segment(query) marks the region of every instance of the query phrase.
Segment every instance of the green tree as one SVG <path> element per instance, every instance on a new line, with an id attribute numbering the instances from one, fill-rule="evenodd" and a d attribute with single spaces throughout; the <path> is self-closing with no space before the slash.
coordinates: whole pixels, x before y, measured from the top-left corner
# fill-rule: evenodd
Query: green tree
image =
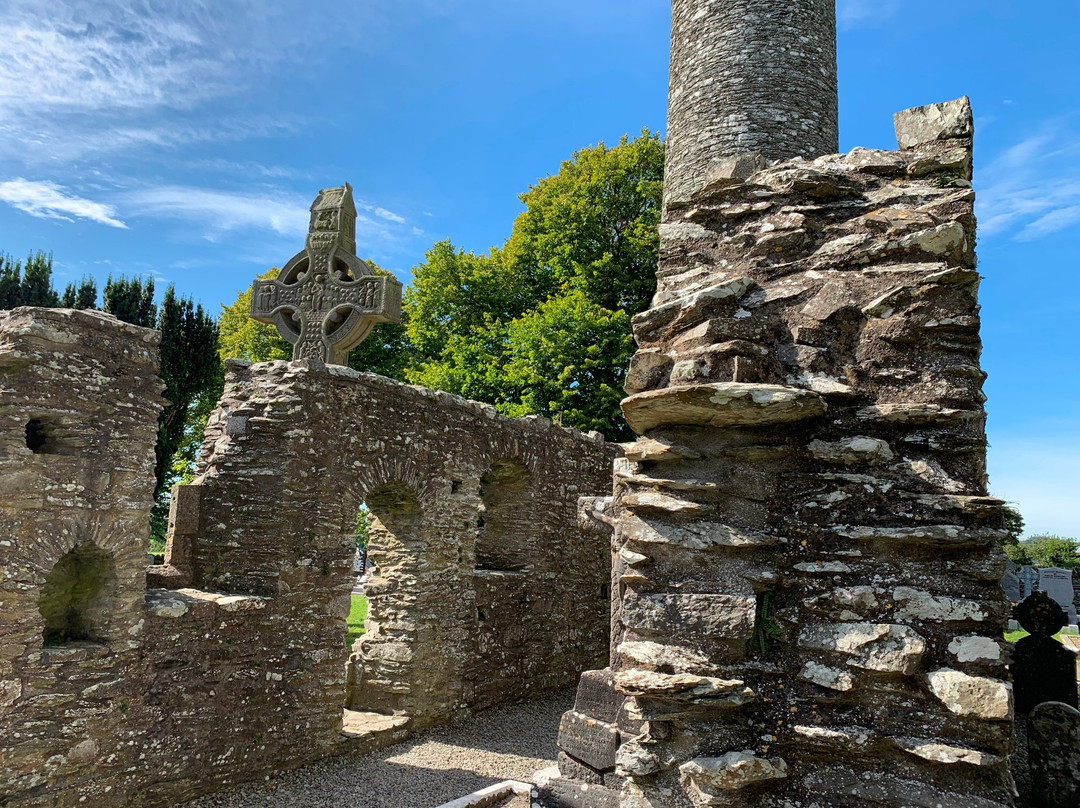
<path id="1" fill-rule="evenodd" d="M 489 328 L 494 323 L 507 322 L 534 307 L 545 298 L 501 250 L 493 249 L 486 254 L 480 255 L 457 248 L 449 240 L 435 244 L 426 254 L 425 261 L 414 268 L 412 284 L 405 293 L 404 305 L 408 315 L 408 335 L 421 360 L 440 360 L 455 337 L 471 338 L 477 332 Z"/>
<path id="2" fill-rule="evenodd" d="M 621 310 L 610 311 L 589 300 L 583 291 L 575 290 L 546 301 L 533 311 L 513 321 L 508 330 L 508 361 L 504 367 L 505 376 L 514 390 L 515 403 L 502 407 L 509 415 L 543 414 L 564 425 L 587 431 L 596 430 L 622 434 L 619 405 L 624 395 L 621 389 L 626 369 L 633 352 L 633 342 L 629 332 L 629 316 Z"/>
<path id="3" fill-rule="evenodd" d="M 153 279 L 128 278 L 122 277 L 115 279 L 110 275 L 107 280 L 103 293 L 103 307 L 104 311 L 127 323 L 148 328 L 155 328 L 157 324 L 157 308 L 154 302 L 155 287 Z"/>
<path id="4" fill-rule="evenodd" d="M 19 293 L 20 297 L 19 305 L 27 306 L 56 307 L 60 305 L 60 298 L 53 286 L 52 279 L 52 255 L 39 252 L 29 255 L 22 271 L 22 276 Z"/>
<path id="5" fill-rule="evenodd" d="M 544 414 L 571 426 L 600 429 L 610 437 L 630 435 L 619 412 L 620 388 L 631 349 L 631 316 L 649 306 L 659 254 L 658 227 L 661 207 L 664 148 L 659 136 L 646 131 L 637 139 L 623 138 L 617 147 L 598 146 L 576 152 L 557 174 L 541 180 L 521 197 L 526 210 L 518 216 L 508 243 L 481 256 L 443 242 L 436 244 L 414 271 L 414 280 L 405 297 L 409 333 L 416 355 L 404 374 L 410 381 L 490 403 L 509 415 Z"/>
<path id="6" fill-rule="evenodd" d="M 0 254 L 0 310 L 10 310 L 20 305 L 21 296 L 20 292 L 21 280 L 21 263 L 12 261 L 11 257 Z"/>
<path id="7" fill-rule="evenodd" d="M 192 407 L 200 396 L 213 386 L 220 377 L 220 361 L 218 357 L 218 328 L 213 319 L 206 314 L 201 305 L 196 306 L 190 298 L 177 299 L 174 287 L 170 286 L 165 292 L 158 317 L 161 334 L 161 377 L 165 385 L 164 396 L 168 402 L 161 416 L 156 454 L 157 458 L 156 473 L 159 491 L 172 486 L 170 471 L 173 457 L 181 444 Z"/>
<path id="8" fill-rule="evenodd" d="M 1072 538 L 1044 534 L 1033 536 L 1020 543 L 1033 564 L 1042 567 L 1058 567 L 1071 569 L 1080 567 L 1080 542 Z"/>
<path id="9" fill-rule="evenodd" d="M 66 308 L 72 308 L 84 310 L 96 308 L 98 292 L 96 282 L 92 277 L 84 277 L 77 285 L 73 283 L 67 285 L 61 299 L 61 305 Z"/>
<path id="10" fill-rule="evenodd" d="M 251 298 L 251 287 L 239 292 L 235 301 L 226 307 L 223 303 L 219 319 L 219 351 L 221 359 L 242 359 L 255 362 L 289 359 L 292 354 L 292 346 L 280 336 L 273 325 L 256 321 L 250 318 Z M 264 279 L 277 278 L 279 268 L 272 268 L 257 278 Z"/>
<path id="11" fill-rule="evenodd" d="M 548 278 L 564 288 L 580 289 L 592 302 L 609 310 L 621 309 L 631 316 L 647 308 L 654 289 L 659 246 L 658 227 L 661 213 L 664 158 L 664 146 L 660 136 L 646 129 L 635 140 L 623 137 L 615 148 L 600 145 L 580 150 L 561 166 L 559 173 L 541 180 L 520 198 L 527 209 L 517 217 L 507 249 L 522 275 L 538 280 Z"/>
<path id="12" fill-rule="evenodd" d="M 1002 529 L 1008 534 L 1002 541 L 1002 547 L 1008 559 L 1019 566 L 1030 565 L 1032 562 L 1025 547 L 1020 540 L 1024 530 L 1024 521 L 1018 509 L 1011 506 L 1006 506 L 1003 520 Z"/>

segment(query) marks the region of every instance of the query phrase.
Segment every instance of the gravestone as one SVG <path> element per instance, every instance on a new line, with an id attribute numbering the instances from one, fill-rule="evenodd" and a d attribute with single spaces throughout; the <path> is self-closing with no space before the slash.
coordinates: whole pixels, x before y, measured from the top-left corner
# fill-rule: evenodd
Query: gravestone
<path id="1" fill-rule="evenodd" d="M 311 207 L 311 217 L 305 250 L 292 258 L 274 280 L 259 280 L 253 285 L 251 317 L 260 322 L 273 323 L 282 337 L 294 346 L 293 360 L 306 359 L 341 365 L 346 365 L 349 351 L 361 343 L 377 323 L 400 322 L 402 285 L 395 278 L 377 275 L 369 264 L 356 256 L 355 228 L 357 215 L 350 185 L 322 190 Z"/>
<path id="2" fill-rule="evenodd" d="M 1046 593 L 1066 611 L 1070 625 L 1075 625 L 1077 621 L 1077 615 L 1074 603 L 1075 596 L 1071 570 L 1058 568 L 1039 569 L 1039 590 Z"/>
<path id="3" fill-rule="evenodd" d="M 1015 711 L 1017 715 L 1027 714 L 1039 704 L 1054 701 L 1078 707 L 1075 655 L 1052 637 L 1066 625 L 1067 614 L 1046 592 L 1038 591 L 1015 607 L 1015 615 L 1020 624 L 1031 636 L 1023 638 L 1016 643 L 1011 666 L 1014 682 Z"/>
<path id="4" fill-rule="evenodd" d="M 1034 590 L 1034 586 L 1038 578 L 1037 571 L 1031 566 L 1024 566 L 1018 571 L 1017 576 L 1021 583 L 1021 600 L 1029 598 Z"/>
<path id="5" fill-rule="evenodd" d="M 1033 710 L 1028 722 L 1029 763 L 1034 804 L 1040 808 L 1076 808 L 1080 803 L 1080 711 L 1066 704 L 1051 702 L 1040 705 Z"/>
<path id="6" fill-rule="evenodd" d="M 1002 587 L 1006 594 L 1006 596 L 1011 603 L 1017 603 L 1023 600 L 1021 589 L 1021 581 L 1014 572 L 1007 570 L 1004 575 L 1001 582 Z"/>

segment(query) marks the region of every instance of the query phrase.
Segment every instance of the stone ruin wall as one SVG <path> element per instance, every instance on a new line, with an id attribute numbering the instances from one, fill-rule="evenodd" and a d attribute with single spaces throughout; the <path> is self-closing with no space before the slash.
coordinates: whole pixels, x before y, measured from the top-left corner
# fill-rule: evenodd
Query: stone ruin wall
<path id="1" fill-rule="evenodd" d="M 156 354 L 157 334 L 96 313 L 21 308 L 0 318 L 0 806 L 167 805 L 350 748 L 341 735 L 344 706 L 401 714 L 420 727 L 566 683 L 606 657 L 609 556 L 606 542 L 583 533 L 576 524 L 577 498 L 610 490 L 611 445 L 540 420 L 509 420 L 487 407 L 367 375 L 306 364 L 231 365 L 222 408 L 213 416 L 196 484 L 176 489 L 166 566 L 146 568 L 157 417 L 162 401 Z M 372 625 L 350 665 L 345 640 L 357 507 L 365 499 L 382 519 L 373 531 L 373 554 L 383 574 L 371 583 Z M 519 555 L 486 557 L 477 571 L 477 535 L 514 544 Z M 506 517 L 508 502 L 522 502 L 530 521 Z M 483 479 L 493 518 L 480 527 Z M 96 571 L 93 580 L 78 579 L 78 569 Z"/>
<path id="2" fill-rule="evenodd" d="M 615 498 L 598 515 L 613 526 L 617 589 L 611 668 L 583 676 L 576 705 L 560 727 L 561 774 L 539 778 L 536 796 L 550 808 L 729 806 L 996 808 L 1011 805 L 1012 698 L 1003 633 L 1008 607 L 1001 588 L 1004 503 L 988 497 L 971 175 L 973 124 L 967 99 L 898 114 L 899 152 L 869 150 L 768 164 L 755 154 L 718 161 L 694 192 L 669 200 L 661 230 L 661 258 L 654 306 L 633 321 L 639 348 L 629 373 L 624 414 L 640 437 L 617 465 Z"/>

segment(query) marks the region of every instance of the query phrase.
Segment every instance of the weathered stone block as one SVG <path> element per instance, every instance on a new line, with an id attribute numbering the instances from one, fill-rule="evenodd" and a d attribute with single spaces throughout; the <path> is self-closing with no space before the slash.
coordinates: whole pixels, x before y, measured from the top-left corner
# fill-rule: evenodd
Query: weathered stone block
<path id="1" fill-rule="evenodd" d="M 562 716 L 559 729 L 558 742 L 559 748 L 573 757 L 599 771 L 615 768 L 615 758 L 619 743 L 619 732 L 613 724 L 603 722 L 574 711 L 569 711 Z"/>
<path id="2" fill-rule="evenodd" d="M 972 137 L 974 133 L 973 115 L 970 100 L 967 96 L 956 100 L 914 108 L 897 113 L 895 117 L 896 134 L 901 149 L 911 149 L 919 145 L 949 139 Z"/>
<path id="3" fill-rule="evenodd" d="M 823 415 L 828 408 L 821 396 L 807 390 L 772 385 L 731 382 L 654 390 L 632 396 L 622 402 L 622 411 L 630 426 L 640 435 L 660 426 L 759 426 L 794 422 Z"/>

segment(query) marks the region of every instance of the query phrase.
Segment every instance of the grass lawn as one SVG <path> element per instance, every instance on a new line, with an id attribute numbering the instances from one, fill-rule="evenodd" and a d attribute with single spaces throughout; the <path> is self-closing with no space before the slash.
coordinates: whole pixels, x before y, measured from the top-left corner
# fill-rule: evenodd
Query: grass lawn
<path id="1" fill-rule="evenodd" d="M 1022 630 L 1018 631 L 1005 633 L 1005 638 L 1007 642 L 1015 644 L 1019 639 L 1029 636 L 1028 632 Z M 1064 631 L 1054 635 L 1054 639 L 1060 641 L 1061 634 L 1074 634 L 1074 632 Z"/>
<path id="2" fill-rule="evenodd" d="M 357 638 L 364 634 L 364 624 L 368 609 L 368 602 L 366 596 L 353 594 L 351 600 L 351 608 L 347 620 L 347 644 L 350 649 Z"/>

